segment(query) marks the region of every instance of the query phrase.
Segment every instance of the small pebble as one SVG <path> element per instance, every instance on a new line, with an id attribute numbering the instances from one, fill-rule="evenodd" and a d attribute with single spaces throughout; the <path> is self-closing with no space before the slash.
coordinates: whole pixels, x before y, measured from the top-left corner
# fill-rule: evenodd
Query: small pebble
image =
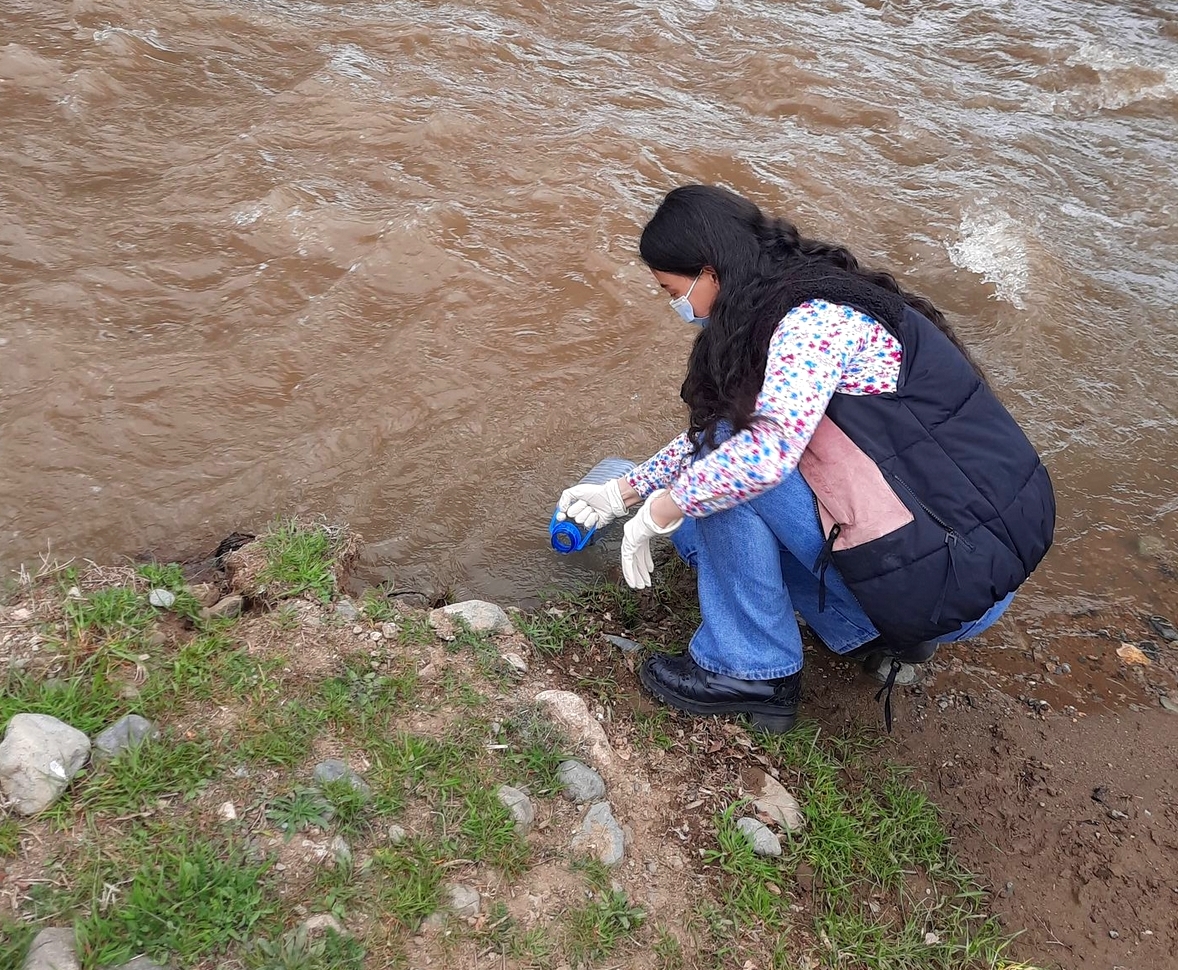
<path id="1" fill-rule="evenodd" d="M 1115 940 L 1119 938 L 1119 932 L 1115 930 L 1110 930 L 1108 934 L 1110 938 Z"/>
<path id="2" fill-rule="evenodd" d="M 165 609 L 171 608 L 174 604 L 176 599 L 175 594 L 168 590 L 164 589 L 152 589 L 149 594 L 149 603 L 154 607 Z"/>
<path id="3" fill-rule="evenodd" d="M 358 624 L 353 626 L 352 630 L 353 634 L 357 635 L 361 635 L 363 632 L 363 627 Z"/>

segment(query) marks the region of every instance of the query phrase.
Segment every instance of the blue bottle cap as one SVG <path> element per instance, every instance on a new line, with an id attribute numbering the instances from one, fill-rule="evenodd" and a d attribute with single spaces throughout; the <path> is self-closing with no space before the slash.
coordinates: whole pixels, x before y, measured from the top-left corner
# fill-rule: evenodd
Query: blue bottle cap
<path id="1" fill-rule="evenodd" d="M 570 520 L 557 520 L 558 511 L 553 514 L 550 524 L 550 539 L 552 548 L 558 553 L 567 554 L 583 550 L 588 544 L 594 530 L 584 533 L 576 523 Z"/>

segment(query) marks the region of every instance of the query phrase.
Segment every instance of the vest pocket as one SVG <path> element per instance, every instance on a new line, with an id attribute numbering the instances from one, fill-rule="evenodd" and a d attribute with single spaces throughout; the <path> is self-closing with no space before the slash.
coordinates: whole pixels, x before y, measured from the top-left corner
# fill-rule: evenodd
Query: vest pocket
<path id="1" fill-rule="evenodd" d="M 830 560 L 879 632 L 896 646 L 915 644 L 954 631 L 977 616 L 976 600 L 987 595 L 976 583 L 977 566 L 974 545 L 948 526 L 944 519 L 926 507 L 903 481 L 889 474 L 898 495 L 914 516 L 911 522 L 885 535 L 852 548 L 829 551 Z M 965 590 L 962 585 L 975 579 L 973 590 Z M 986 602 L 981 612 L 993 604 Z"/>

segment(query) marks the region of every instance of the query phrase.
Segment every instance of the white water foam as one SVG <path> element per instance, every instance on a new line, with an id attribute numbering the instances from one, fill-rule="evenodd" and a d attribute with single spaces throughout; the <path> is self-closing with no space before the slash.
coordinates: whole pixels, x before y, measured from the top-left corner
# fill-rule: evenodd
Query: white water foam
<path id="1" fill-rule="evenodd" d="M 376 81 L 375 75 L 388 75 L 388 68 L 384 63 L 371 55 L 358 45 L 352 44 L 335 45 L 322 45 L 318 48 L 319 52 L 328 56 L 328 69 L 333 73 L 354 81 L 370 83 Z"/>
<path id="2" fill-rule="evenodd" d="M 1000 209 L 988 205 L 965 213 L 961 219 L 958 240 L 946 244 L 949 256 L 954 265 L 980 275 L 983 281 L 996 285 L 995 297 L 1021 309 L 1026 308 L 1023 299 L 1029 280 L 1029 265 L 1027 247 L 1023 230 L 1013 217 Z"/>
<path id="3" fill-rule="evenodd" d="M 1096 95 L 1097 107 L 1115 110 L 1142 101 L 1164 101 L 1178 96 L 1178 64 L 1151 62 L 1140 56 L 1089 42 L 1067 58 L 1067 65 L 1087 68 L 1097 73 L 1100 79 L 1100 86 Z"/>

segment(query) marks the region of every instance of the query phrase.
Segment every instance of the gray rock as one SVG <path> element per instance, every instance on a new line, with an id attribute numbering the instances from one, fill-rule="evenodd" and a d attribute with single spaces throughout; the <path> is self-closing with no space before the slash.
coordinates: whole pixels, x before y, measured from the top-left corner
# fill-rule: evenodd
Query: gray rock
<path id="1" fill-rule="evenodd" d="M 557 690 L 547 690 L 536 694 L 535 701 L 557 722 L 567 730 L 571 740 L 585 747 L 592 763 L 600 768 L 609 769 L 613 763 L 613 752 L 604 729 L 589 711 L 586 702 L 573 692 Z"/>
<path id="2" fill-rule="evenodd" d="M 347 841 L 341 836 L 337 835 L 332 838 L 329 846 L 329 850 L 336 864 L 342 866 L 349 866 L 352 862 L 353 857 L 351 848 Z"/>
<path id="3" fill-rule="evenodd" d="M 1159 698 L 1160 705 L 1169 712 L 1178 714 L 1178 695 L 1173 696 L 1163 695 Z"/>
<path id="4" fill-rule="evenodd" d="M 745 817 L 738 820 L 737 827 L 745 837 L 756 855 L 763 856 L 777 857 L 782 855 L 782 847 L 779 839 L 767 826 L 755 819 Z"/>
<path id="5" fill-rule="evenodd" d="M 160 732 L 152 722 L 136 714 L 129 714 L 120 719 L 97 735 L 93 741 L 95 757 L 103 757 L 112 758 L 131 748 L 137 747 L 146 741 L 158 739 Z"/>
<path id="6" fill-rule="evenodd" d="M 389 844 L 394 845 L 399 845 L 405 842 L 408 837 L 408 834 L 404 827 L 394 824 L 389 827 L 387 835 Z"/>
<path id="7" fill-rule="evenodd" d="M 354 623 L 359 619 L 361 615 L 359 610 L 351 600 L 347 598 L 342 598 L 336 603 L 335 610 L 336 615 L 346 623 Z"/>
<path id="8" fill-rule="evenodd" d="M 188 592 L 199 602 L 202 607 L 208 607 L 213 605 L 219 601 L 221 597 L 219 589 L 213 585 L 208 583 L 200 583 L 188 587 Z"/>
<path id="9" fill-rule="evenodd" d="M 49 715 L 21 713 L 11 718 L 0 746 L 0 791 L 12 801 L 14 809 L 20 814 L 31 815 L 44 810 L 62 794 L 70 781 L 87 762 L 90 751 L 90 740 L 84 733 Z"/>
<path id="10" fill-rule="evenodd" d="M 152 589 L 149 593 L 148 600 L 150 605 L 157 608 L 168 609 L 172 607 L 175 603 L 176 598 L 174 593 L 166 589 Z"/>
<path id="11" fill-rule="evenodd" d="M 1155 615 L 1148 617 L 1147 622 L 1153 631 L 1166 642 L 1171 643 L 1178 642 L 1178 629 L 1169 620 L 1164 617 Z"/>
<path id="12" fill-rule="evenodd" d="M 630 639 L 618 636 L 608 634 L 604 636 L 607 641 L 616 646 L 625 653 L 633 653 L 642 650 L 641 645 Z"/>
<path id="13" fill-rule="evenodd" d="M 145 956 L 140 956 L 123 965 L 119 970 L 169 970 L 166 966 L 157 963 Z"/>
<path id="14" fill-rule="evenodd" d="M 624 857 L 625 841 L 624 833 L 613 815 L 609 802 L 599 802 L 591 807 L 582 824 L 580 832 L 573 838 L 572 847 L 574 851 L 592 855 L 606 866 L 615 866 L 621 863 Z"/>
<path id="15" fill-rule="evenodd" d="M 447 907 L 455 916 L 466 918 L 478 916 L 480 911 L 481 901 L 479 893 L 472 888 L 461 884 L 448 884 L 444 887 L 447 901 Z"/>
<path id="16" fill-rule="evenodd" d="M 303 921 L 302 926 L 308 935 L 312 936 L 325 933 L 329 931 L 340 935 L 344 935 L 344 929 L 336 917 L 330 914 L 316 914 Z"/>
<path id="17" fill-rule="evenodd" d="M 506 785 L 501 785 L 497 791 L 497 796 L 500 801 L 510 812 L 515 822 L 515 828 L 521 835 L 525 835 L 530 831 L 535 819 L 534 808 L 529 798 L 524 792 Z"/>
<path id="18" fill-rule="evenodd" d="M 514 671 L 519 674 L 526 674 L 529 668 L 527 662 L 518 654 L 509 652 L 501 655 L 501 660 Z"/>
<path id="19" fill-rule="evenodd" d="M 870 658 L 864 665 L 864 670 L 879 683 L 886 683 L 890 675 L 892 659 L 881 654 Z M 908 663 L 901 662 L 894 681 L 896 686 L 909 686 L 917 682 L 919 678 L 919 673 L 916 666 Z"/>
<path id="20" fill-rule="evenodd" d="M 316 765 L 313 771 L 313 779 L 318 785 L 344 780 L 348 781 L 352 788 L 363 795 L 367 800 L 371 795 L 371 787 L 341 759 L 329 759 Z"/>
<path id="21" fill-rule="evenodd" d="M 430 622 L 439 633 L 445 634 L 444 628 L 448 623 L 451 627 L 458 626 L 464 623 L 472 632 L 497 635 L 514 633 L 514 628 L 504 611 L 497 605 L 482 600 L 471 600 L 460 603 L 448 605 L 430 613 Z"/>
<path id="22" fill-rule="evenodd" d="M 241 595 L 235 594 L 226 597 L 202 611 L 202 618 L 210 620 L 234 618 L 242 614 L 244 606 L 244 600 Z"/>
<path id="23" fill-rule="evenodd" d="M 436 935 L 445 927 L 446 917 L 443 912 L 438 911 L 425 918 L 420 925 L 418 932 L 422 937 L 430 937 Z"/>
<path id="24" fill-rule="evenodd" d="M 576 760 L 565 760 L 558 768 L 558 777 L 564 788 L 564 796 L 570 800 L 580 803 L 594 802 L 604 797 L 606 790 L 605 782 L 595 770 Z"/>
<path id="25" fill-rule="evenodd" d="M 23 965 L 23 970 L 81 970 L 75 947 L 75 934 L 72 928 L 53 927 L 41 930 L 34 939 Z"/>

